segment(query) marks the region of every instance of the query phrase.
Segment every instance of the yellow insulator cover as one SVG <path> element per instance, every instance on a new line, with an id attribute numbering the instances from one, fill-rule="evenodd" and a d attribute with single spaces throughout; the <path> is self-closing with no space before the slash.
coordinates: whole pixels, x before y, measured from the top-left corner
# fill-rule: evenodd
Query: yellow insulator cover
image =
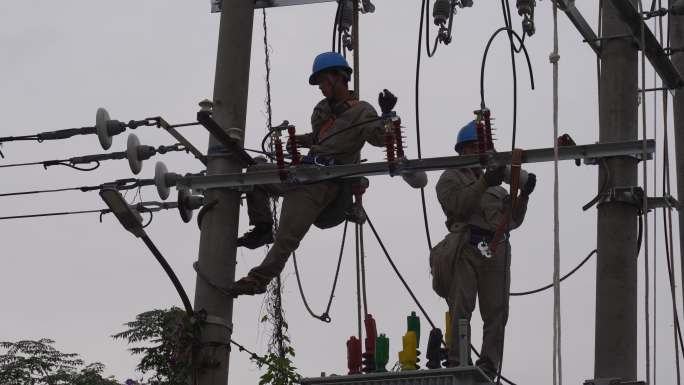
<path id="1" fill-rule="evenodd" d="M 415 332 L 409 330 L 402 338 L 403 350 L 398 353 L 402 371 L 413 370 L 417 370 L 417 340 Z"/>
<path id="2" fill-rule="evenodd" d="M 445 313 L 445 332 L 444 336 L 448 351 L 451 347 L 452 325 L 452 320 L 451 315 L 449 311 L 448 311 L 446 312 Z"/>

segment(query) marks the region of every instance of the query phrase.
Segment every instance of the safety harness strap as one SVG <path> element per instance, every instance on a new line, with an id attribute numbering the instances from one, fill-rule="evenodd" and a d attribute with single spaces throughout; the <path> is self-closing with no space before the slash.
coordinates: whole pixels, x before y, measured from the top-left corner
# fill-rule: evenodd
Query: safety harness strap
<path id="1" fill-rule="evenodd" d="M 514 212 L 516 212 L 518 200 L 517 200 L 519 189 L 521 165 L 524 151 L 520 149 L 514 149 L 512 153 L 511 166 L 510 195 L 511 199 L 511 203 L 510 207 L 512 207 Z M 504 213 L 497 227 L 496 231 L 489 247 L 492 253 L 496 252 L 498 245 L 504 234 L 508 229 L 512 213 L 508 207 L 504 209 Z"/>

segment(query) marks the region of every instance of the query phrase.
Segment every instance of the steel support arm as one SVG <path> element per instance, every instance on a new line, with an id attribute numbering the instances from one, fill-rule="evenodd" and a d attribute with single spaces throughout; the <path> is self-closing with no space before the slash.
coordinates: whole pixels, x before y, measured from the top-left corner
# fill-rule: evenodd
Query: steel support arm
<path id="1" fill-rule="evenodd" d="M 287 6 L 311 4 L 338 1 L 336 0 L 254 0 L 254 8 L 266 8 Z M 212 0 L 212 12 L 217 13 L 221 11 L 222 7 L 223 0 Z"/>
<path id="2" fill-rule="evenodd" d="M 641 46 L 642 42 L 642 28 L 644 33 L 643 36 L 644 47 L 641 47 L 654 68 L 661 78 L 665 86 L 669 89 L 677 89 L 684 86 L 684 81 L 679 73 L 653 33 L 645 23 L 639 11 L 631 1 L 627 0 L 611 0 L 614 6 L 617 10 L 621 18 L 629 28 L 637 43 Z"/>
<path id="3" fill-rule="evenodd" d="M 565 12 L 565 13 L 572 23 L 577 29 L 584 39 L 599 57 L 601 54 L 601 43 L 593 29 L 575 6 L 575 0 L 556 0 L 559 9 Z"/>
<path id="4" fill-rule="evenodd" d="M 334 166 L 302 165 L 287 168 L 289 177 L 286 183 L 313 183 L 320 181 L 338 178 L 381 175 L 404 175 L 422 171 L 433 171 L 454 168 L 462 168 L 473 167 L 480 165 L 478 154 L 468 156 L 456 156 L 408 160 L 403 159 L 393 162 L 380 162 Z M 282 183 L 278 169 L 228 174 L 221 174 L 205 176 L 189 176 L 178 178 L 177 187 L 190 188 L 196 191 L 201 191 L 214 188 L 222 188 L 229 187 L 243 190 L 255 185 Z M 607 157 L 629 156 L 640 157 L 643 151 L 643 141 L 635 141 L 631 142 L 607 143 L 563 147 L 559 148 L 559 160 L 585 159 L 586 163 L 592 164 L 595 159 Z M 554 148 L 549 148 L 526 150 L 523 157 L 523 163 L 535 163 L 552 161 L 554 157 Z M 511 160 L 511 152 L 499 152 L 491 155 L 490 163 L 495 164 L 508 164 Z M 646 144 L 649 157 L 655 152 L 655 141 L 649 139 Z"/>

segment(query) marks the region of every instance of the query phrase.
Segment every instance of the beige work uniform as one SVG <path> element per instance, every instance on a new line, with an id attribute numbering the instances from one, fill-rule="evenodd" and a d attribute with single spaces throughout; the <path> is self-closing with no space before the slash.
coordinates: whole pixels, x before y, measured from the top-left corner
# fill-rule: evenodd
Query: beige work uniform
<path id="1" fill-rule="evenodd" d="M 477 169 L 446 170 L 441 176 L 436 187 L 438 199 L 447 218 L 446 224 L 449 231 L 448 235 L 431 250 L 430 261 L 434 290 L 447 301 L 452 319 L 452 337 L 450 343 L 449 360 L 452 365 L 461 362 L 459 355 L 459 339 L 457 329 L 459 319 L 470 319 L 478 296 L 480 311 L 483 321 L 483 340 L 480 358 L 476 365 L 482 365 L 493 371 L 497 370 L 503 347 L 505 328 L 508 316 L 508 304 L 510 284 L 510 245 L 507 239 L 503 240 L 491 258 L 484 257 L 475 244 L 481 240 L 475 234 L 494 233 L 504 213 L 504 209 L 508 204 L 508 192 L 501 186 L 487 187 L 481 170 Z M 523 221 L 527 206 L 528 197 L 520 197 L 519 209 L 513 214 L 509 229 L 517 228 Z"/>
<path id="2" fill-rule="evenodd" d="M 277 184 L 260 187 L 247 194 L 248 212 L 251 224 L 266 223 L 273 223 L 272 212 L 269 203 L 269 196 L 283 196 L 278 232 L 275 235 L 274 243 L 262 263 L 250 271 L 249 275 L 258 279 L 263 283 L 267 283 L 282 271 L 290 255 L 297 247 L 311 226 L 327 206 L 335 200 L 339 187 L 334 180 L 305 185 Z M 311 148 L 308 154 L 333 158 L 336 164 L 360 163 L 360 151 L 366 142 L 376 146 L 384 146 L 384 133 L 382 121 L 378 120 L 378 115 L 375 110 L 368 102 L 349 101 L 344 111 L 338 107 L 335 114 L 328 101 L 323 99 L 314 109 L 311 120 L 312 126 L 312 133 L 297 136 L 298 141 L 302 146 Z M 372 120 L 374 121 L 346 129 L 349 127 Z"/>

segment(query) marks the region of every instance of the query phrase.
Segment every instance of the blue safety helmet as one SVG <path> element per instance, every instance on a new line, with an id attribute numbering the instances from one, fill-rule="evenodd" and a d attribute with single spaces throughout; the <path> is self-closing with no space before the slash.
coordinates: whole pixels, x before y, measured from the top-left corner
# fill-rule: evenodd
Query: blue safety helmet
<path id="1" fill-rule="evenodd" d="M 312 73 L 309 79 L 310 85 L 317 85 L 316 77 L 320 72 L 337 69 L 342 71 L 347 74 L 348 78 L 350 77 L 353 71 L 346 59 L 341 54 L 334 52 L 325 52 L 318 55 L 314 60 Z"/>
<path id="2" fill-rule="evenodd" d="M 460 154 L 462 145 L 468 142 L 475 142 L 478 140 L 477 131 L 477 123 L 473 120 L 460 129 L 457 138 L 457 142 L 454 148 Z"/>

